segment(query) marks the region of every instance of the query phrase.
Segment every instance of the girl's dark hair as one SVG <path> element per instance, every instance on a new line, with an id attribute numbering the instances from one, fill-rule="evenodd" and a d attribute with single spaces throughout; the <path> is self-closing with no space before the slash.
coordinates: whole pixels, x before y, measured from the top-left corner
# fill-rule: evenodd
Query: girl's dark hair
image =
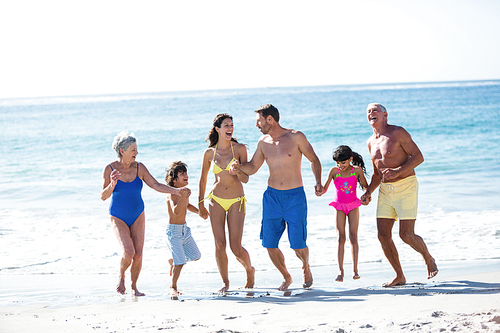
<path id="1" fill-rule="evenodd" d="M 355 152 L 353 152 L 349 146 L 341 145 L 335 150 L 332 157 L 334 161 L 338 162 L 342 162 L 347 160 L 351 158 L 352 157 L 353 159 L 352 164 L 356 166 L 358 166 L 362 168 L 364 174 L 367 175 L 366 168 L 363 159 L 361 155 Z"/>
<path id="2" fill-rule="evenodd" d="M 181 161 L 177 161 L 172 163 L 169 167 L 166 172 L 165 180 L 169 186 L 174 186 L 174 182 L 178 177 L 179 172 L 183 172 L 186 173 L 187 171 L 187 165 Z"/>
<path id="3" fill-rule="evenodd" d="M 231 115 L 224 113 L 223 114 L 219 114 L 214 118 L 213 125 L 205 141 L 209 141 L 209 147 L 215 147 L 218 142 L 218 134 L 215 128 L 220 128 L 224 120 L 229 118 L 232 122 L 233 119 Z M 233 137 L 232 136 L 231 141 L 238 143 L 238 141 Z"/>

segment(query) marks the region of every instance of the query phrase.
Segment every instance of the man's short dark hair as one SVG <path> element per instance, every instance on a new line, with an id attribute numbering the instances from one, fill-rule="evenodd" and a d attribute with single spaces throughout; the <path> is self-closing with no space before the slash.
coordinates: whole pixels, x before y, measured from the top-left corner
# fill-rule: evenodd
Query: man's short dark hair
<path id="1" fill-rule="evenodd" d="M 261 113 L 264 118 L 267 118 L 270 114 L 276 122 L 279 122 L 279 113 L 278 109 L 271 104 L 267 104 L 262 106 L 258 109 L 254 111 L 257 113 Z"/>

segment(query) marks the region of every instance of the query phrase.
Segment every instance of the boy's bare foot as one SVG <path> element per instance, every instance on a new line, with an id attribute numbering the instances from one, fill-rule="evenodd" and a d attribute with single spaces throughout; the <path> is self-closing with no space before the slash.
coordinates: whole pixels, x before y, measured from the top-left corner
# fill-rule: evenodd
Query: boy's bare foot
<path id="1" fill-rule="evenodd" d="M 182 294 L 182 293 L 178 291 L 176 287 L 171 286 L 170 289 L 169 295 L 170 294 L 172 296 L 178 296 Z"/>
<path id="2" fill-rule="evenodd" d="M 168 262 L 170 265 L 170 276 L 172 276 L 173 272 L 174 265 L 173 264 L 173 260 L 171 257 L 168 261 Z"/>
<path id="3" fill-rule="evenodd" d="M 386 287 L 392 287 L 404 285 L 406 284 L 406 280 L 404 276 L 402 277 L 396 277 L 392 282 L 388 283 L 385 283 L 381 286 Z"/>
<path id="4" fill-rule="evenodd" d="M 284 291 L 287 290 L 290 285 L 291 285 L 293 281 L 291 277 L 290 275 L 290 277 L 284 280 L 280 287 L 278 287 L 279 292 L 280 291 Z"/>
<path id="5" fill-rule="evenodd" d="M 343 274 L 339 274 L 335 280 L 335 281 L 339 282 L 343 282 Z"/>
<path id="6" fill-rule="evenodd" d="M 247 274 L 247 282 L 244 288 L 249 289 L 250 289 L 254 288 L 255 278 L 255 269 L 256 268 L 252 267 L 252 272 L 249 274 Z"/>
<path id="7" fill-rule="evenodd" d="M 425 264 L 427 265 L 428 273 L 428 279 L 430 279 L 436 276 L 437 275 L 439 270 L 438 269 L 434 259 L 432 258 Z"/>
<path id="8" fill-rule="evenodd" d="M 120 278 L 119 282 L 116 288 L 116 291 L 121 294 L 124 295 L 126 290 L 125 285 L 124 278 Z"/>

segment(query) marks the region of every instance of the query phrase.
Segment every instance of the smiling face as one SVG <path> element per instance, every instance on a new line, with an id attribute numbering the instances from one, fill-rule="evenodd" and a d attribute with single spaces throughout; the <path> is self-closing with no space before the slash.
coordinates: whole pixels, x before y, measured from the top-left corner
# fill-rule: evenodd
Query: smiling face
<path id="1" fill-rule="evenodd" d="M 120 149 L 120 153 L 121 151 L 123 161 L 127 161 L 127 162 L 131 161 L 135 161 L 138 154 L 137 144 L 136 143 L 132 143 L 126 150 Z"/>
<path id="2" fill-rule="evenodd" d="M 219 136 L 219 140 L 224 139 L 230 140 L 232 137 L 234 129 L 233 121 L 229 118 L 225 118 L 222 122 L 220 128 L 219 127 L 215 127 L 216 130 Z"/>
<path id="3" fill-rule="evenodd" d="M 181 171 L 179 171 L 177 175 L 177 178 L 173 180 L 174 187 L 179 188 L 184 187 L 188 185 L 188 180 L 189 178 L 187 172 Z"/>
<path id="4" fill-rule="evenodd" d="M 352 157 L 347 160 L 343 161 L 337 161 L 336 164 L 339 170 L 340 171 L 344 171 L 348 169 L 350 165 L 351 161 L 352 163 L 353 158 Z"/>
<path id="5" fill-rule="evenodd" d="M 367 108 L 367 119 L 370 124 L 373 127 L 378 125 L 376 124 L 382 124 L 387 122 L 387 112 L 382 109 L 382 107 L 377 104 L 369 104 Z"/>

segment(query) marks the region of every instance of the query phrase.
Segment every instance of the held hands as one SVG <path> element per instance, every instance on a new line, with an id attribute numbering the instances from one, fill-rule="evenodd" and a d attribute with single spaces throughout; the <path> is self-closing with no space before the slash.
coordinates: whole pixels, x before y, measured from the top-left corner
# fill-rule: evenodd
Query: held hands
<path id="1" fill-rule="evenodd" d="M 229 170 L 229 174 L 235 176 L 237 176 L 240 171 L 240 166 L 241 166 L 238 161 L 234 161 L 231 165 Z"/>
<path id="2" fill-rule="evenodd" d="M 191 190 L 189 188 L 185 187 L 179 189 L 179 194 L 181 197 L 182 198 L 186 198 L 190 196 L 191 194 Z"/>
<path id="3" fill-rule="evenodd" d="M 208 218 L 209 214 L 207 210 L 203 204 L 200 204 L 199 207 L 199 216 L 204 219 L 206 220 Z"/>
<path id="4" fill-rule="evenodd" d="M 315 192 L 316 196 L 320 196 L 324 194 L 325 192 L 324 187 L 320 184 L 318 184 L 314 186 L 315 190 Z"/>
<path id="5" fill-rule="evenodd" d="M 361 199 L 361 204 L 364 205 L 368 205 L 370 203 L 371 199 L 371 194 L 367 192 L 366 192 L 361 196 L 360 201 Z"/>

